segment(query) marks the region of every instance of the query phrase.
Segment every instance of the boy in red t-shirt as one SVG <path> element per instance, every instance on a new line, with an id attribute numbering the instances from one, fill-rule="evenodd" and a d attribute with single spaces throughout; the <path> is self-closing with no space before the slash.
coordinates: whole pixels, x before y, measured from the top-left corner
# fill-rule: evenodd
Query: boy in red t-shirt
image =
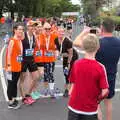
<path id="1" fill-rule="evenodd" d="M 108 85 L 106 73 L 104 66 L 102 64 L 95 60 L 95 55 L 97 51 L 99 48 L 99 40 L 96 35 L 92 34 L 88 34 L 84 39 L 82 42 L 82 46 L 85 52 L 85 55 L 83 59 L 79 60 L 77 60 L 74 64 L 69 77 L 69 81 L 71 82 L 72 86 L 70 92 L 70 96 L 68 106 L 69 110 L 68 115 L 68 120 L 98 120 L 97 117 L 97 110 L 99 102 L 103 99 L 108 95 Z"/>

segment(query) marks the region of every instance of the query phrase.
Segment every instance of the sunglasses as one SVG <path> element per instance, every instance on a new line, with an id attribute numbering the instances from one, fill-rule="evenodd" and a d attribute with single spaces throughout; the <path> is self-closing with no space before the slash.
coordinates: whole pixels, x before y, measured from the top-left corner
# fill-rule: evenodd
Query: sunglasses
<path id="1" fill-rule="evenodd" d="M 51 28 L 45 28 L 45 30 L 51 30 Z"/>

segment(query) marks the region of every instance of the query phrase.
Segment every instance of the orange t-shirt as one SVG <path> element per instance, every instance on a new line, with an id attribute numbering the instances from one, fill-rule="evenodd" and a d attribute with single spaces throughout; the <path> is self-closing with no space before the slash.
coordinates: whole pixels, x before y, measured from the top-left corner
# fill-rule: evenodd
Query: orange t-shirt
<path id="1" fill-rule="evenodd" d="M 53 24 L 51 28 L 51 31 L 57 31 L 58 29 L 58 27 L 57 26 Z"/>
<path id="2" fill-rule="evenodd" d="M 22 51 L 23 49 L 21 40 L 18 40 L 14 38 L 11 38 L 8 45 L 6 53 L 6 62 L 5 67 L 6 71 L 16 72 L 20 72 L 21 70 L 21 62 L 17 59 L 21 59 L 22 57 Z"/>
<path id="3" fill-rule="evenodd" d="M 44 37 L 42 33 L 36 37 L 36 45 L 34 51 L 34 60 L 36 63 L 43 62 L 44 62 L 44 49 L 45 49 L 43 45 L 40 44 L 44 42 L 43 40 L 44 40 L 43 36 Z M 40 54 L 42 55 L 37 55 L 38 52 L 42 53 Z"/>
<path id="4" fill-rule="evenodd" d="M 50 37 L 47 38 L 49 39 L 47 39 L 45 34 L 43 33 L 42 32 L 36 41 L 38 40 L 35 50 L 36 52 L 38 49 L 42 51 L 43 55 L 42 53 L 42 56 L 35 56 L 35 62 L 55 62 L 56 58 L 55 57 L 55 52 L 56 48 L 54 40 L 55 40 L 56 36 L 56 35 L 52 33 L 51 32 Z M 51 56 L 47 56 L 48 52 L 49 53 L 53 54 Z"/>

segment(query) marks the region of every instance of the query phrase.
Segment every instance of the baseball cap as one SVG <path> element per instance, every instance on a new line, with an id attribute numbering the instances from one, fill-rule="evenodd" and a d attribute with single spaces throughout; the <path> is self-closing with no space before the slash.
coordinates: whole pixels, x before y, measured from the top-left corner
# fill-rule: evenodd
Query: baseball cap
<path id="1" fill-rule="evenodd" d="M 27 22 L 27 26 L 32 26 L 38 24 L 36 21 L 31 20 Z"/>

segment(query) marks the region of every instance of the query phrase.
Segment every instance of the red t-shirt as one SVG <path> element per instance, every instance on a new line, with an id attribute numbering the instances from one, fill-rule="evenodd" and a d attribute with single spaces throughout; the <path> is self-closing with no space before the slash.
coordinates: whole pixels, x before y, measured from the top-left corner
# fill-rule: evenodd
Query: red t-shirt
<path id="1" fill-rule="evenodd" d="M 85 59 L 80 59 L 82 60 L 77 60 L 74 64 L 69 77 L 69 81 L 73 83 L 74 84 L 73 89 L 70 96 L 69 100 L 68 107 L 79 113 L 84 112 L 96 112 L 97 110 L 98 105 L 97 100 L 98 102 L 98 97 L 100 94 L 102 89 L 108 88 L 109 87 L 108 85 L 106 73 L 104 66 L 95 60 Z"/>

